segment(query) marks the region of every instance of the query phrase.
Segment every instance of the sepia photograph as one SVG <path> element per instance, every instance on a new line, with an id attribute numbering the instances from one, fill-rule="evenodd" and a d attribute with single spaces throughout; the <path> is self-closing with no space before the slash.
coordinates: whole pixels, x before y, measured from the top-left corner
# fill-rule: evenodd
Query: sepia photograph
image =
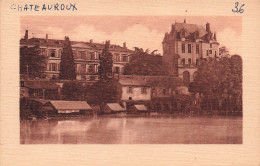
<path id="1" fill-rule="evenodd" d="M 19 43 L 20 69 L 20 144 L 243 144 L 243 122 L 242 79 L 243 57 L 241 49 L 242 17 L 238 16 L 187 16 L 187 9 L 184 16 L 42 16 L 20 16 L 20 39 Z"/>

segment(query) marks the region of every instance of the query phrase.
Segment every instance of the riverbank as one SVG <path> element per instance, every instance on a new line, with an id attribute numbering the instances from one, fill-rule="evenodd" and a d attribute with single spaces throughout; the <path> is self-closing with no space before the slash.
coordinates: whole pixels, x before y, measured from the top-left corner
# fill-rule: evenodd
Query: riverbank
<path id="1" fill-rule="evenodd" d="M 21 118 L 21 120 L 30 119 L 28 120 L 45 119 L 45 120 L 52 119 L 77 119 L 81 118 L 98 117 L 108 117 L 115 118 L 130 117 L 128 118 L 135 117 L 155 117 L 166 116 L 164 117 L 171 116 L 175 117 L 182 116 L 206 116 L 238 116 L 242 117 L 242 112 L 240 111 L 220 111 L 216 110 L 212 111 L 213 110 L 209 111 L 203 110 L 205 111 L 194 112 L 196 111 L 192 111 L 186 112 L 188 111 L 176 112 L 159 112 L 161 113 L 155 112 L 140 113 L 136 113 L 116 114 L 96 114 L 98 113 L 91 115 L 74 115 L 76 114 L 70 115 L 62 115 L 60 114 L 48 116 L 32 116 L 36 118 L 32 118 L 31 116 L 27 118 Z"/>

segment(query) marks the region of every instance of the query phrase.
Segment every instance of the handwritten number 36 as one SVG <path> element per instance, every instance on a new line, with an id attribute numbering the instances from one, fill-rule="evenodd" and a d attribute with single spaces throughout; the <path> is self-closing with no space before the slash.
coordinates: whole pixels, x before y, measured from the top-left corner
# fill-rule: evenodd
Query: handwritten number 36
<path id="1" fill-rule="evenodd" d="M 245 10 L 241 8 L 245 6 L 245 4 L 242 4 L 238 10 L 239 5 L 238 7 L 239 3 L 240 2 L 236 2 L 235 5 L 235 9 L 236 10 L 232 9 L 232 12 L 239 13 L 243 13 L 244 11 Z"/>

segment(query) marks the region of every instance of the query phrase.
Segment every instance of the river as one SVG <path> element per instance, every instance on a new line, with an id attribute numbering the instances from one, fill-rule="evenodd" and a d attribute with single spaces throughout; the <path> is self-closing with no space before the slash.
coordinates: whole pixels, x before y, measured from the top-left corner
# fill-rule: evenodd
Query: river
<path id="1" fill-rule="evenodd" d="M 115 117 L 103 116 L 68 119 L 36 120 L 20 120 L 20 143 L 23 144 L 242 144 L 242 116 L 185 116 L 159 115 L 161 116 L 149 117 L 123 117 L 119 118 Z"/>

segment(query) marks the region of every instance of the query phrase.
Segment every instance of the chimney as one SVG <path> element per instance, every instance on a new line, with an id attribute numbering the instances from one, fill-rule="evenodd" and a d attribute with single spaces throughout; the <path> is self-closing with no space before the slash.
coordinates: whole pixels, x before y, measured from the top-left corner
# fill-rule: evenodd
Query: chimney
<path id="1" fill-rule="evenodd" d="M 48 42 L 48 34 L 46 34 L 46 42 Z"/>
<path id="2" fill-rule="evenodd" d="M 123 45 L 124 48 L 126 48 L 126 42 L 124 42 Z"/>
<path id="3" fill-rule="evenodd" d="M 94 43 L 93 42 L 93 39 L 90 39 L 90 44 Z"/>
<path id="4" fill-rule="evenodd" d="M 24 39 L 28 40 L 28 30 L 26 30 L 25 33 Z"/>
<path id="5" fill-rule="evenodd" d="M 207 23 L 206 26 L 206 30 L 209 34 L 210 30 L 210 23 Z"/>
<path id="6" fill-rule="evenodd" d="M 184 20 L 184 23 L 186 23 L 186 17 Z"/>

